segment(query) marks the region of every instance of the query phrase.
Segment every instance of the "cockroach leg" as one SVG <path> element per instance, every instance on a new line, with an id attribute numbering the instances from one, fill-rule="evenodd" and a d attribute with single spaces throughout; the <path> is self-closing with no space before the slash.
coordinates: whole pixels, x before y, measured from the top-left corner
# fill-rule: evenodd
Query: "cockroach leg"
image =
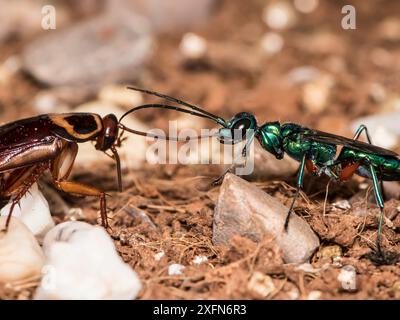
<path id="1" fill-rule="evenodd" d="M 100 201 L 100 211 L 102 222 L 102 224 L 105 228 L 109 227 L 108 223 L 106 207 L 106 193 L 96 188 L 83 184 L 75 182 L 67 181 L 62 181 L 54 179 L 54 184 L 56 188 L 67 193 L 75 194 L 85 196 L 94 196 L 99 197 Z"/>
<path id="2" fill-rule="evenodd" d="M 12 215 L 15 205 L 18 204 L 19 206 L 19 202 L 22 198 L 29 190 L 34 183 L 37 182 L 40 177 L 49 167 L 49 162 L 44 162 L 39 164 L 34 167 L 32 172 L 29 177 L 25 180 L 23 182 L 20 186 L 20 190 L 18 192 L 12 200 L 12 203 L 10 207 L 9 214 L 8 214 L 5 226 L 5 231 L 7 231 Z"/>
<path id="3" fill-rule="evenodd" d="M 109 228 L 107 216 L 105 192 L 91 186 L 80 183 L 68 181 L 67 180 L 70 173 L 78 150 L 78 145 L 74 142 L 69 142 L 63 141 L 63 147 L 60 153 L 51 163 L 51 171 L 53 179 L 53 182 L 57 189 L 69 193 L 85 196 L 95 196 L 100 198 L 100 211 L 102 222 L 102 224 L 106 229 Z"/>

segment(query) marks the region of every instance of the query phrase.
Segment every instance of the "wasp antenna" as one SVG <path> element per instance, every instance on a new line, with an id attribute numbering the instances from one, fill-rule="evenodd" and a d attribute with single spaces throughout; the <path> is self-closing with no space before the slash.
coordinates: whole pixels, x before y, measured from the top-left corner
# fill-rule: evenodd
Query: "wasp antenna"
<path id="1" fill-rule="evenodd" d="M 188 107 L 203 114 L 208 116 L 208 117 L 224 127 L 226 126 L 225 121 L 224 119 L 209 112 L 199 107 L 179 99 L 172 97 L 168 95 L 149 90 L 130 86 L 126 87 L 128 89 L 144 93 L 162 98 L 167 100 L 171 102 L 174 102 L 180 105 Z"/>
<path id="2" fill-rule="evenodd" d="M 131 129 L 129 128 L 120 123 L 119 128 L 128 132 L 147 137 L 165 140 L 172 141 L 176 141 L 183 142 L 187 141 L 191 139 L 196 140 L 207 138 L 220 136 L 219 135 L 218 133 L 205 135 L 201 135 L 192 137 L 183 138 L 175 137 L 167 135 L 159 135 L 149 132 L 137 131 L 139 130 Z"/>

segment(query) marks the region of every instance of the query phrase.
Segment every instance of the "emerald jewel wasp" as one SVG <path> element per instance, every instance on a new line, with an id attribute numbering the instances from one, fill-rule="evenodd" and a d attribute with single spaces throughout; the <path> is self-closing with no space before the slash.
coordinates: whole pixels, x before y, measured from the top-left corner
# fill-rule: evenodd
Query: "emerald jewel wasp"
<path id="1" fill-rule="evenodd" d="M 384 216 L 384 202 L 382 181 L 389 181 L 400 180 L 400 158 L 398 154 L 392 151 L 373 145 L 366 126 L 360 126 L 352 139 L 308 128 L 295 123 L 281 123 L 277 121 L 267 122 L 259 126 L 254 115 L 247 112 L 238 113 L 234 117 L 227 121 L 197 106 L 158 92 L 134 87 L 127 87 L 130 89 L 162 98 L 170 102 L 179 104 L 184 107 L 160 103 L 140 105 L 128 111 L 121 117 L 120 122 L 127 115 L 140 109 L 157 108 L 173 110 L 190 114 L 196 116 L 209 119 L 221 126 L 217 136 L 221 143 L 234 144 L 247 140 L 241 154 L 246 157 L 248 148 L 255 138 L 261 144 L 262 148 L 274 155 L 278 159 L 282 159 L 286 154 L 300 163 L 297 176 L 296 191 L 287 214 L 284 226 L 286 232 L 289 227 L 290 217 L 303 184 L 305 169 L 312 174 L 318 176 L 325 175 L 336 181 L 345 181 L 355 174 L 372 180 L 375 197 L 380 213 L 375 251 L 371 258 L 379 264 L 391 264 L 398 261 L 400 255 L 382 249 L 382 231 Z M 368 143 L 357 140 L 364 131 Z M 146 133 L 126 128 L 124 129 L 137 134 L 146 135 Z M 178 139 L 166 136 L 167 141 Z M 231 167 L 216 181 L 221 180 Z"/>

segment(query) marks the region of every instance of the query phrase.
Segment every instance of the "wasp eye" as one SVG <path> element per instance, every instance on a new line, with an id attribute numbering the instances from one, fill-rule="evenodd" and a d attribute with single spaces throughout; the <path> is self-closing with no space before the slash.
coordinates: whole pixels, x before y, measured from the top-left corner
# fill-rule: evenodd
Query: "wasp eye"
<path id="1" fill-rule="evenodd" d="M 246 130 L 250 128 L 251 124 L 251 123 L 250 119 L 245 118 L 240 120 L 239 120 L 233 124 L 233 125 L 232 129 L 237 130 Z"/>
<path id="2" fill-rule="evenodd" d="M 251 128 L 251 124 L 252 124 L 251 120 L 247 118 L 243 118 L 235 122 L 232 126 L 232 136 L 235 137 L 235 131 L 237 136 L 238 132 L 241 136 L 241 138 L 244 138 L 246 135 L 246 131 Z"/>

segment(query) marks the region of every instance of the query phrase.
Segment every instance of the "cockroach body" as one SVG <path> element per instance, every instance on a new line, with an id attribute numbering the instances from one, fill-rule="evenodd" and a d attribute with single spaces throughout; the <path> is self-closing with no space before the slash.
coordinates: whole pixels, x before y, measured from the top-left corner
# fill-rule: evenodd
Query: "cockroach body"
<path id="1" fill-rule="evenodd" d="M 4 199 L 11 199 L 12 203 L 5 226 L 7 230 L 15 206 L 28 191 L 33 184 L 39 179 L 46 170 L 50 170 L 55 187 L 64 192 L 87 196 L 95 196 L 100 198 L 100 210 L 103 227 L 108 228 L 106 205 L 106 196 L 105 192 L 91 186 L 76 182 L 68 181 L 78 150 L 78 143 L 94 141 L 96 150 L 105 152 L 109 150 L 112 152 L 117 165 L 118 179 L 118 189 L 122 191 L 120 160 L 116 148 L 120 140 L 119 129 L 125 129 L 119 122 L 115 115 L 111 114 L 102 117 L 94 113 L 67 113 L 63 114 L 48 114 L 15 121 L 4 125 L 0 127 L 0 197 Z"/>

